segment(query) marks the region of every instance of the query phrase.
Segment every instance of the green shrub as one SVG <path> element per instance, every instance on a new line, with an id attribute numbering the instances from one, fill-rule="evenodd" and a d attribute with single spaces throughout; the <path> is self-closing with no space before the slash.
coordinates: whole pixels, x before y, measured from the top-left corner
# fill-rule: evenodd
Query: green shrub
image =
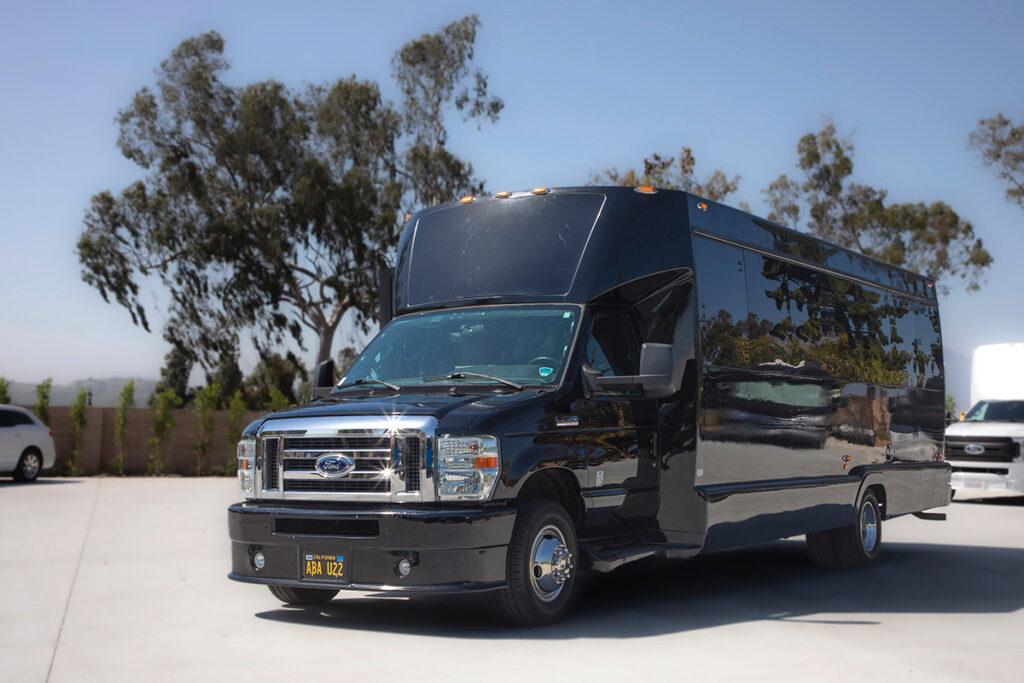
<path id="1" fill-rule="evenodd" d="M 214 383 L 207 385 L 196 392 L 193 401 L 193 410 L 196 416 L 196 441 L 194 449 L 196 456 L 196 476 L 200 476 L 206 473 L 209 467 L 209 458 L 212 447 L 212 437 L 214 424 L 213 412 L 219 405 L 220 387 Z"/>
<path id="2" fill-rule="evenodd" d="M 228 416 L 226 433 L 229 445 L 226 462 L 225 461 L 219 473 L 229 476 L 235 476 L 237 471 L 237 462 L 235 446 L 240 439 L 242 430 L 244 428 L 243 421 L 247 406 L 242 390 L 238 389 L 234 393 L 228 407 Z"/>
<path id="3" fill-rule="evenodd" d="M 152 412 L 154 420 L 151 435 L 149 439 L 150 451 L 147 467 L 147 474 L 158 475 L 163 474 L 166 468 L 167 449 L 171 432 L 173 428 L 173 410 L 180 406 L 181 400 L 173 389 L 168 388 L 154 395 Z"/>
<path id="4" fill-rule="evenodd" d="M 267 409 L 273 412 L 277 412 L 287 409 L 290 405 L 290 401 L 286 395 L 276 387 L 272 387 L 269 392 L 269 399 L 266 405 Z"/>
<path id="5" fill-rule="evenodd" d="M 79 472 L 77 463 L 81 452 L 84 430 L 87 423 L 86 413 L 87 399 L 87 390 L 83 386 L 78 393 L 70 409 L 70 415 L 72 426 L 72 447 L 71 454 L 67 467 L 68 476 L 77 476 Z"/>
<path id="6" fill-rule="evenodd" d="M 117 452 L 112 465 L 112 472 L 120 476 L 125 476 L 126 448 L 126 429 L 128 409 L 135 405 L 134 393 L 135 389 L 135 383 L 134 379 L 126 383 L 121 390 L 115 415 L 114 428 L 115 441 Z"/>
<path id="7" fill-rule="evenodd" d="M 53 381 L 52 378 L 48 378 L 36 387 L 36 401 L 33 407 L 33 411 L 45 425 L 49 426 L 50 417 L 49 413 L 50 393 Z"/>

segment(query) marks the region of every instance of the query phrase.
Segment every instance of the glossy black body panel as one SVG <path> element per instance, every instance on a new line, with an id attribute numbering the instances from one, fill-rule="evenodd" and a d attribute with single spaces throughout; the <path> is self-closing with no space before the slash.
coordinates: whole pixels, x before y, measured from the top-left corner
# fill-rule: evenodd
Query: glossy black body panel
<path id="1" fill-rule="evenodd" d="M 564 196 L 601 196 L 603 201 L 586 240 L 572 243 L 585 245 L 582 251 L 566 250 L 558 267 L 567 277 L 551 278 L 551 262 L 543 258 L 530 258 L 540 246 L 523 237 L 510 241 L 500 258 L 514 262 L 516 277 L 504 276 L 498 281 L 482 281 L 475 291 L 471 284 L 447 298 L 430 291 L 418 293 L 412 287 L 431 288 L 429 280 L 416 278 L 417 245 L 438 243 L 444 244 L 451 252 L 462 252 L 462 245 L 452 242 L 444 228 L 447 223 L 459 225 L 482 208 L 478 204 L 498 204 L 517 217 L 503 219 L 507 230 L 529 236 L 531 222 L 536 220 L 534 205 L 551 201 L 552 195 L 535 197 L 526 192 L 507 199 L 483 199 L 470 206 L 445 205 L 424 210 L 414 215 L 407 224 L 399 243 L 395 279 L 395 314 L 400 315 L 414 310 L 463 306 L 473 303 L 556 302 L 585 304 L 620 285 L 652 274 L 692 265 L 690 237 L 686 215 L 686 195 L 678 192 L 660 192 L 654 195 L 644 195 L 627 188 L 569 188 L 552 192 Z M 448 221 L 434 220 L 436 214 L 443 214 Z M 553 283 L 547 287 L 538 287 L 538 283 Z M 492 265 L 481 262 L 480 269 Z M 588 211 L 588 220 L 594 215 Z"/>
<path id="2" fill-rule="evenodd" d="M 231 508 L 235 579 L 286 583 L 299 580 L 291 567 L 301 548 L 329 550 L 339 542 L 353 550 L 353 582 L 391 586 L 394 552 L 417 552 L 425 560 L 416 580 L 403 584 L 424 589 L 487 588 L 504 582 L 505 547 L 511 534 L 516 498 L 536 477 L 557 479 L 579 503 L 581 544 L 591 567 L 602 571 L 648 555 L 681 556 L 848 525 L 866 486 L 879 487 L 887 517 L 947 504 L 949 467 L 936 460 L 943 449 L 944 387 L 941 337 L 934 288 L 926 279 L 679 191 L 644 195 L 627 188 L 579 188 L 428 209 L 411 217 L 401 237 L 394 280 L 394 314 L 464 306 L 554 302 L 583 306 L 578 336 L 560 385 L 513 391 L 499 385 L 465 384 L 391 390 L 371 385 L 334 392 L 316 403 L 268 418 L 354 415 L 430 415 L 438 420 L 438 435 L 494 435 L 500 440 L 501 474 L 491 502 L 480 505 L 434 504 L 411 510 L 401 505 L 376 510 L 323 502 L 284 509 L 251 504 Z M 597 364 L 601 319 L 614 318 L 622 332 L 618 375 L 646 342 L 672 345 L 676 393 L 662 400 L 623 395 L 591 395 L 581 375 L 584 364 Z M 488 274 L 459 263 L 465 287 L 431 283 L 419 258 L 455 250 L 472 236 L 474 260 L 518 247 L 498 273 Z M 570 220 L 555 211 L 544 257 L 529 258 L 536 244 L 507 237 L 551 207 L 572 207 L 575 195 L 585 209 Z M 281 528 L 355 530 L 362 536 L 336 539 L 275 532 L 280 516 L 324 516 L 336 521 Z M 248 557 L 254 544 L 269 548 L 279 573 L 252 571 Z M 501 239 L 490 245 L 480 219 L 500 214 Z M 445 244 L 447 224 L 462 242 Z M 379 535 L 362 522 L 379 523 Z M 613 364 L 602 346 L 600 360 Z"/>

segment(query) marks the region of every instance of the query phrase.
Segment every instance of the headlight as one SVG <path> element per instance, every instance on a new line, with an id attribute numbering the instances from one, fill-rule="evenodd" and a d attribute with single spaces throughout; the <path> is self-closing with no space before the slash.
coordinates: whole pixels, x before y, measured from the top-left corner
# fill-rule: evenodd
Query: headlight
<path id="1" fill-rule="evenodd" d="M 238 478 L 240 487 L 244 495 L 248 498 L 255 498 L 254 483 L 254 470 L 256 450 L 256 443 L 255 439 L 242 439 L 237 446 L 238 470 Z"/>
<path id="2" fill-rule="evenodd" d="M 438 470 L 438 500 L 488 500 L 492 494 L 500 469 L 500 458 L 496 438 L 489 436 L 474 436 L 470 437 L 439 437 L 437 462 Z"/>

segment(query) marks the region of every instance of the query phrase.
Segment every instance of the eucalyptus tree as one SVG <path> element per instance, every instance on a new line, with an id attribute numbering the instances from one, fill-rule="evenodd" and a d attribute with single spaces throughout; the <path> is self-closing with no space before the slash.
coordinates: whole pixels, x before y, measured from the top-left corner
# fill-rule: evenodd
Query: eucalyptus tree
<path id="1" fill-rule="evenodd" d="M 970 145 L 974 148 L 987 168 L 1006 185 L 1005 195 L 1007 200 L 1015 203 L 1024 210 L 1024 123 L 1016 125 L 1001 113 L 989 118 L 980 120 L 977 127 L 969 136 Z"/>
<path id="2" fill-rule="evenodd" d="M 763 191 L 770 209 L 768 218 L 815 235 L 833 243 L 928 276 L 947 292 L 952 281 L 958 281 L 969 290 L 977 290 L 993 259 L 975 234 L 973 226 L 945 202 L 888 203 L 888 191 L 852 181 L 854 147 L 851 141 L 838 137 L 834 124 L 830 122 L 819 131 L 806 134 L 797 142 L 798 166 L 803 175 L 802 181 L 781 175 Z"/>
<path id="3" fill-rule="evenodd" d="M 724 172 L 716 169 L 702 181 L 697 178 L 695 171 L 696 161 L 691 148 L 684 146 L 677 157 L 655 153 L 643 160 L 641 171 L 631 168 L 621 173 L 614 166 L 593 175 L 591 180 L 592 184 L 606 184 L 624 186 L 648 186 L 657 188 L 682 190 L 718 202 L 724 201 L 738 189 L 741 176 L 737 175 L 730 177 Z M 741 203 L 741 208 L 748 210 L 746 206 Z"/>
<path id="4" fill-rule="evenodd" d="M 373 315 L 376 302 L 376 271 L 394 251 L 403 213 L 414 203 L 442 202 L 479 185 L 470 165 L 447 150 L 446 116 L 450 107 L 472 118 L 496 120 L 502 103 L 487 94 L 487 77 L 470 66 L 479 19 L 471 16 L 407 43 L 395 56 L 395 76 L 405 97 L 400 108 L 382 98 L 378 83 L 353 76 L 294 89 L 272 80 L 237 86 L 227 84 L 223 38 L 214 31 L 184 40 L 158 68 L 155 88 L 143 87 L 117 116 L 119 150 L 146 174 L 120 192 L 104 191 L 92 197 L 77 248 L 83 279 L 108 300 L 125 307 L 135 324 L 150 330 L 147 286 L 164 291 L 169 298 L 164 337 L 208 370 L 236 352 L 240 332 L 248 330 L 261 356 L 292 341 L 301 347 L 305 332 L 317 338 L 317 364 L 330 358 L 334 337 L 347 312 L 360 324 Z"/>

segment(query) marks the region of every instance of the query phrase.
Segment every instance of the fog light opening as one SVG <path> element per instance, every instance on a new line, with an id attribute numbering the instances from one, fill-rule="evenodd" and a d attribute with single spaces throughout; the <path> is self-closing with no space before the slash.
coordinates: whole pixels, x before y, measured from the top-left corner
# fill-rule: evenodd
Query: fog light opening
<path id="1" fill-rule="evenodd" d="M 261 552 L 256 552 L 252 557 L 252 561 L 253 567 L 257 570 L 262 570 L 265 565 L 265 555 Z"/>
<path id="2" fill-rule="evenodd" d="M 396 571 L 400 577 L 404 578 L 408 576 L 411 572 L 412 566 L 411 562 L 407 559 L 403 557 L 396 565 Z"/>

